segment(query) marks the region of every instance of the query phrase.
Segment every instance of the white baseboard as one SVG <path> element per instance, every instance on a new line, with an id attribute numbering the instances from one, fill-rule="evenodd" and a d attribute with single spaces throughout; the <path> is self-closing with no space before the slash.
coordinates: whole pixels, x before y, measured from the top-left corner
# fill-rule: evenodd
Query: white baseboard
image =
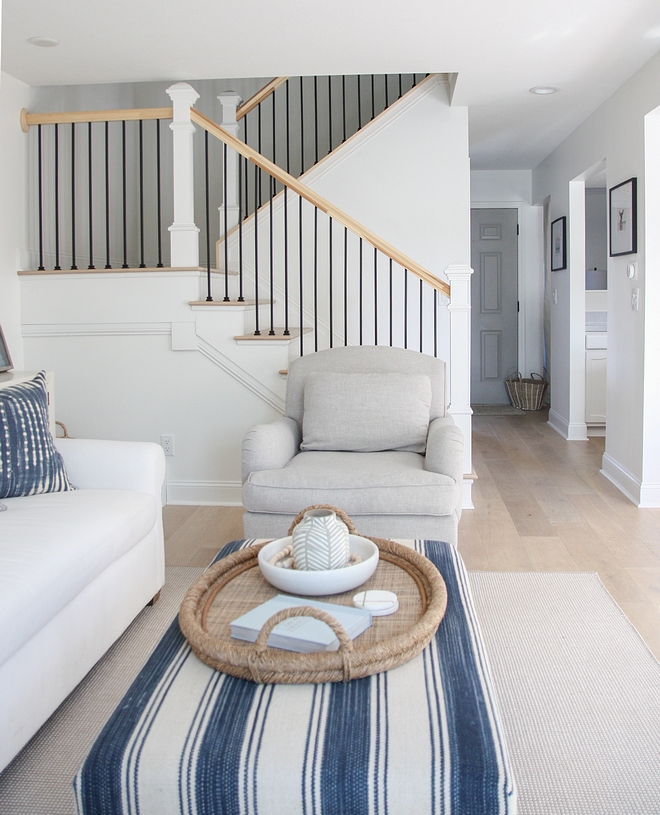
<path id="1" fill-rule="evenodd" d="M 580 440 L 584 441 L 588 440 L 587 429 L 586 423 L 568 423 L 564 418 L 550 408 L 548 419 L 548 424 L 566 440 Z"/>
<path id="2" fill-rule="evenodd" d="M 660 484 L 642 484 L 640 491 L 640 500 L 638 506 L 641 508 L 656 508 L 660 507 Z"/>
<path id="3" fill-rule="evenodd" d="M 606 453 L 602 457 L 602 465 L 601 474 L 605 477 L 625 495 L 637 506 L 641 506 L 640 501 L 642 487 L 641 483 L 630 473 Z M 646 506 L 660 506 L 660 503 L 654 505 L 652 504 Z"/>
<path id="4" fill-rule="evenodd" d="M 589 438 L 596 437 L 606 437 L 606 426 L 600 424 L 598 425 L 587 425 L 587 434 Z"/>
<path id="5" fill-rule="evenodd" d="M 180 482 L 170 481 L 166 483 L 167 505 L 195 505 L 242 506 L 242 486 L 240 482 L 222 481 L 212 482 L 198 481 Z"/>

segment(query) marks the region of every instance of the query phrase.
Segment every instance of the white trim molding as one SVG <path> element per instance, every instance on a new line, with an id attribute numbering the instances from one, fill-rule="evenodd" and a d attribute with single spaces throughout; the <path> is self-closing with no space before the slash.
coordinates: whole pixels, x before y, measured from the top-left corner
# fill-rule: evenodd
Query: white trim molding
<path id="1" fill-rule="evenodd" d="M 240 481 L 166 481 L 166 504 L 171 505 L 229 506 L 242 506 L 242 486 Z"/>
<path id="2" fill-rule="evenodd" d="M 550 408 L 548 419 L 548 425 L 566 440 L 584 441 L 588 441 L 587 426 L 585 423 L 575 423 L 571 424 L 555 411 Z"/>
<path id="3" fill-rule="evenodd" d="M 599 472 L 613 484 L 637 506 L 641 506 L 640 499 L 641 498 L 642 486 L 641 482 L 619 464 L 608 454 L 604 453 L 602 459 L 602 468 Z M 653 504 L 646 504 L 646 506 L 660 506 L 660 502 Z M 660 491 L 659 486 L 655 489 Z"/>

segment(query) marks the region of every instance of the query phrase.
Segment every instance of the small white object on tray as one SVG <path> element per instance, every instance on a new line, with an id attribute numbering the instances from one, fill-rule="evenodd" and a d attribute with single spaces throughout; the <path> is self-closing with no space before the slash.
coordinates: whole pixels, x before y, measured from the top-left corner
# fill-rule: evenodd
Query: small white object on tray
<path id="1" fill-rule="evenodd" d="M 376 569 L 379 557 L 378 547 L 371 541 L 356 535 L 350 535 L 350 552 L 363 558 L 361 562 L 333 570 L 307 571 L 278 567 L 268 562 L 273 556 L 291 544 L 291 537 L 274 540 L 261 548 L 258 557 L 259 567 L 265 579 L 278 589 L 289 593 L 310 596 L 318 596 L 336 594 L 351 590 L 361 585 L 372 576 Z"/>
<path id="2" fill-rule="evenodd" d="M 382 590 L 368 590 L 356 594 L 353 599 L 353 603 L 355 607 L 369 610 L 373 616 L 386 616 L 395 613 L 399 607 L 398 596 L 393 592 Z"/>

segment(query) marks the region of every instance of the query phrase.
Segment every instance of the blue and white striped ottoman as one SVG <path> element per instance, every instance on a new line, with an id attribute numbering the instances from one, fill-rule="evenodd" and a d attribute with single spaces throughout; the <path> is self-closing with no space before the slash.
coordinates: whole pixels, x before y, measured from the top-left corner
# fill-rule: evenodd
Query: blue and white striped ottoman
<path id="1" fill-rule="evenodd" d="M 259 685 L 216 672 L 194 657 L 175 619 L 97 739 L 74 782 L 79 815 L 496 815 L 516 815 L 516 795 L 492 682 L 463 564 L 455 549 L 446 543 L 415 541 L 415 548 L 430 558 L 443 575 L 449 596 L 446 614 L 429 646 L 413 660 L 391 671 L 346 683 L 315 685 Z M 236 542 L 223 547 L 219 559 L 251 542 Z"/>

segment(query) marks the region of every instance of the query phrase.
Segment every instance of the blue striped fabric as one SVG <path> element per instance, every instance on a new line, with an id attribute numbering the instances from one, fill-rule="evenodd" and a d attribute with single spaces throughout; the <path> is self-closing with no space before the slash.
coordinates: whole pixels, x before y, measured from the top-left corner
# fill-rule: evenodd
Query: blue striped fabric
<path id="1" fill-rule="evenodd" d="M 0 389 L 0 498 L 18 497 L 73 489 L 67 477 L 62 457 L 55 447 L 49 427 L 48 402 L 45 373 L 41 372 L 30 381 Z"/>
<path id="2" fill-rule="evenodd" d="M 444 577 L 448 591 L 448 609 L 434 639 L 421 655 L 395 670 L 343 684 L 261 686 L 215 672 L 192 655 L 175 619 L 98 738 L 74 782 L 78 815 L 516 815 L 516 795 L 485 654 L 462 561 L 452 546 L 444 543 L 415 541 L 415 548 L 433 561 Z M 220 558 L 251 542 L 235 542 L 223 548 Z"/>

